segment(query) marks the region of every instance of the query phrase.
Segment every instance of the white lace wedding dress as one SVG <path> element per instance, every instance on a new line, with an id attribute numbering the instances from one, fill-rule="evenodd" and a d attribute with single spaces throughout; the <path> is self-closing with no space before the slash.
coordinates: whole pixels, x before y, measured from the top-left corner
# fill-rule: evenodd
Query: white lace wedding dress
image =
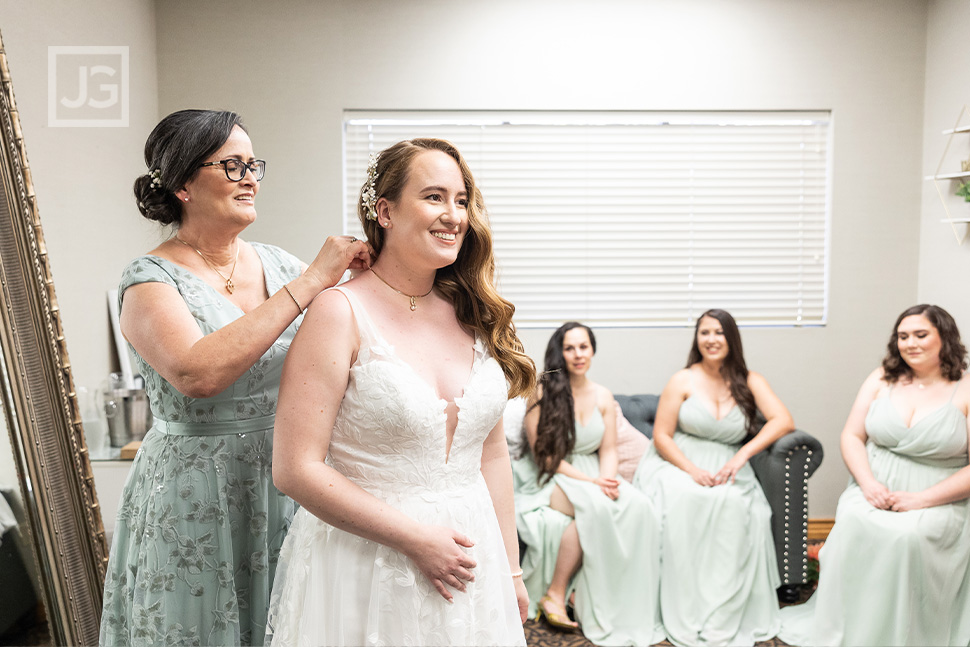
<path id="1" fill-rule="evenodd" d="M 414 370 L 400 359 L 375 326 L 351 290 L 337 287 L 348 299 L 356 317 L 361 346 L 333 429 L 327 463 L 364 489 L 422 523 L 450 527 L 470 537 L 475 545 L 465 550 L 477 561 L 474 582 L 467 582 L 467 593 L 454 591 L 454 603 L 447 602 L 407 557 L 385 546 L 335 528 L 302 509 L 297 513 L 281 551 L 271 602 L 266 645 L 525 645 L 505 548 L 491 499 L 480 469 L 483 440 L 502 417 L 508 396 L 503 370 L 476 339 L 474 364 L 462 396 L 455 401 L 460 411 L 450 453 L 446 460 L 446 403 Z"/>

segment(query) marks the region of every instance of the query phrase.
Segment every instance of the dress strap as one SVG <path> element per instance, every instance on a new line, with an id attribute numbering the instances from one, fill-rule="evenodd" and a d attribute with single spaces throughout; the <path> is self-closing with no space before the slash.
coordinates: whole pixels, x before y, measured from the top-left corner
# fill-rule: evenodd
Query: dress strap
<path id="1" fill-rule="evenodd" d="M 959 387 L 962 379 L 961 377 L 961 380 L 956 380 L 954 384 L 954 388 L 952 391 L 949 399 L 948 402 L 952 402 L 952 401 L 956 394 L 959 389 Z"/>
<path id="2" fill-rule="evenodd" d="M 299 259 L 278 247 L 253 241 L 249 241 L 250 246 L 256 251 L 262 263 L 267 292 L 272 295 L 282 289 L 283 285 L 299 277 L 302 272 L 302 267 Z"/>
<path id="3" fill-rule="evenodd" d="M 361 342 L 362 348 L 372 346 L 381 342 L 382 338 L 369 315 L 357 296 L 352 290 L 342 286 L 337 286 L 329 289 L 341 292 L 347 299 L 350 305 L 357 323 L 358 331 L 361 336 Z"/>

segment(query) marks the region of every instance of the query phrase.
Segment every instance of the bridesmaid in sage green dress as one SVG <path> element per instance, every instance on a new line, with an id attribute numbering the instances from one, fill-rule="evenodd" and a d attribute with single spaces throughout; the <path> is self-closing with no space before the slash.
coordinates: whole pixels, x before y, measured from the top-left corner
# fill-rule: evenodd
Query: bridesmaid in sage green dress
<path id="1" fill-rule="evenodd" d="M 842 455 L 851 474 L 850 484 L 840 498 L 834 526 L 820 553 L 820 581 L 816 592 L 806 604 L 784 609 L 781 638 L 792 645 L 970 645 L 970 468 L 968 464 L 970 380 L 965 377 L 967 354 L 953 318 L 939 306 L 919 305 L 905 310 L 896 321 L 883 364 L 866 379 L 852 408 L 841 436 Z"/>
<path id="2" fill-rule="evenodd" d="M 271 474 L 274 417 L 283 360 L 305 307 L 318 293 L 336 283 L 346 269 L 367 267 L 370 258 L 367 244 L 348 237 L 330 238 L 308 269 L 281 248 L 243 241 L 238 235 L 257 217 L 254 205 L 266 164 L 255 158 L 251 142 L 236 113 L 186 109 L 168 116 L 152 131 L 144 150 L 149 172 L 135 180 L 135 193 L 142 216 L 175 227 L 175 235 L 125 268 L 120 285 L 121 328 L 135 355 L 155 420 L 134 461 L 123 492 L 106 577 L 100 640 L 101 645 L 262 645 L 274 568 L 295 505 L 274 487 Z"/>
<path id="3" fill-rule="evenodd" d="M 642 458 L 633 481 L 660 508 L 663 521 L 662 530 L 660 602 L 665 634 L 674 645 L 749 645 L 775 637 L 780 625 L 776 588 L 780 585 L 770 525 L 771 510 L 748 460 L 795 428 L 790 414 L 762 376 L 746 368 L 739 330 L 732 316 L 724 310 L 708 310 L 698 319 L 687 366 L 672 377 L 661 394 L 655 421 L 653 443 Z M 758 429 L 757 415 L 759 411 L 767 421 Z"/>
<path id="4" fill-rule="evenodd" d="M 556 330 L 547 345 L 542 383 L 529 405 L 524 422 L 531 453 L 515 462 L 517 529 L 527 548 L 523 561 L 524 580 L 534 607 L 556 629 L 571 631 L 578 625 L 567 616 L 565 605 L 570 591 L 575 593 L 574 612 L 585 637 L 598 645 L 649 645 L 663 640 L 658 607 L 659 567 L 659 520 L 650 501 L 617 475 L 615 400 L 609 390 L 587 378 L 595 349 L 595 338 L 590 328 L 571 321 Z"/>

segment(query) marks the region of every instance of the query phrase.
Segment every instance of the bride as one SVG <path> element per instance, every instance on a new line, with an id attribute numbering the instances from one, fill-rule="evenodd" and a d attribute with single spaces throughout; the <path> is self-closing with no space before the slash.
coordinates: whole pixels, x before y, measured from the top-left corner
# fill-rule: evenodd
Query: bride
<path id="1" fill-rule="evenodd" d="M 522 349 L 511 322 L 514 307 L 498 295 L 493 285 L 494 264 L 491 237 L 481 195 L 462 156 L 450 143 L 430 138 L 398 142 L 372 160 L 357 210 L 378 259 L 370 270 L 312 302 L 285 364 L 277 416 L 273 474 L 276 485 L 301 505 L 281 551 L 266 637 L 274 645 L 487 645 L 525 644 L 522 627 L 529 601 L 519 570 L 510 462 L 501 419 L 508 398 L 532 392 L 535 382 L 534 366 Z"/>

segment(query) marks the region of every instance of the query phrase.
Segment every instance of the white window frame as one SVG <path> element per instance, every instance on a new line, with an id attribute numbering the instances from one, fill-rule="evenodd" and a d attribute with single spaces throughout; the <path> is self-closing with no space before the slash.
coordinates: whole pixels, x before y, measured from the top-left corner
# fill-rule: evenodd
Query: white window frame
<path id="1" fill-rule="evenodd" d="M 343 123 L 345 234 L 361 235 L 356 204 L 369 156 L 398 141 L 415 137 L 439 137 L 454 142 L 466 158 L 483 193 L 493 232 L 499 291 L 517 306 L 516 325 L 524 328 L 557 326 L 570 318 L 600 327 L 693 326 L 698 315 L 713 306 L 731 311 L 740 324 L 768 326 L 824 326 L 828 318 L 832 116 L 828 111 L 676 112 L 345 111 Z"/>

